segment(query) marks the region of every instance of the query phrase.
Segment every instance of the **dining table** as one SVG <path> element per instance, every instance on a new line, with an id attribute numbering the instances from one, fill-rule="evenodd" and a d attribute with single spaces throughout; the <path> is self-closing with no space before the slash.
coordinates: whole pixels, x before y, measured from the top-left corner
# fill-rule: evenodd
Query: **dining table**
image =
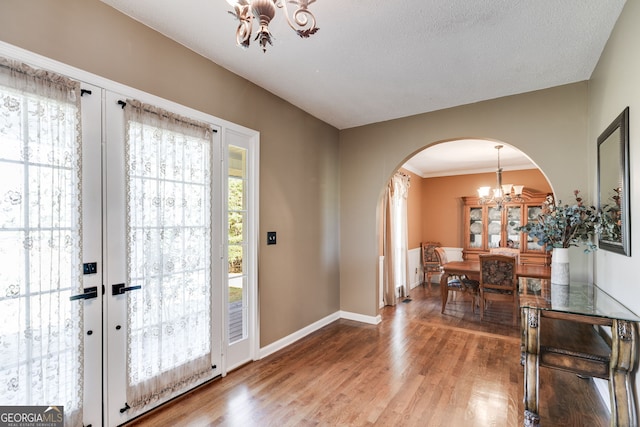
<path id="1" fill-rule="evenodd" d="M 462 261 L 453 261 L 446 263 L 441 266 L 442 270 L 442 274 L 440 280 L 440 286 L 443 310 L 446 305 L 448 297 L 447 280 L 449 276 L 465 276 L 469 279 L 479 281 L 480 275 L 480 260 L 464 260 Z M 535 279 L 543 279 L 550 280 L 551 274 L 551 270 L 550 266 L 535 264 L 517 264 L 516 269 L 516 275 L 518 279 L 528 278 Z"/>

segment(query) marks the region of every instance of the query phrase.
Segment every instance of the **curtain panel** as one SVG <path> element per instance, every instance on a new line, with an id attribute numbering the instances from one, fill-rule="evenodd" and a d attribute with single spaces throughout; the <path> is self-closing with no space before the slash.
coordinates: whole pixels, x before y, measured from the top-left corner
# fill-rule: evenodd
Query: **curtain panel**
<path id="1" fill-rule="evenodd" d="M 80 83 L 47 70 L 36 69 L 16 61 L 0 58 L 0 256 L 4 268 L 0 269 L 0 366 L 0 401 L 4 405 L 64 406 L 64 425 L 73 426 L 82 425 L 83 380 L 83 303 L 69 300 L 70 296 L 82 292 L 82 257 L 81 149 L 80 114 Z"/>
<path id="2" fill-rule="evenodd" d="M 407 199 L 410 182 L 409 176 L 397 172 L 388 183 L 385 199 L 384 234 L 383 246 L 384 262 L 383 295 L 383 301 L 385 305 L 395 305 L 397 301 L 397 296 L 407 296 L 409 291 L 408 278 L 408 260 Z"/>
<path id="3" fill-rule="evenodd" d="M 211 221 L 212 131 L 211 126 L 129 98 L 125 107 L 126 141 L 125 148 L 126 166 L 127 262 L 129 286 L 141 286 L 139 290 L 128 293 L 127 402 L 132 408 L 139 408 L 188 386 L 211 373 Z"/>

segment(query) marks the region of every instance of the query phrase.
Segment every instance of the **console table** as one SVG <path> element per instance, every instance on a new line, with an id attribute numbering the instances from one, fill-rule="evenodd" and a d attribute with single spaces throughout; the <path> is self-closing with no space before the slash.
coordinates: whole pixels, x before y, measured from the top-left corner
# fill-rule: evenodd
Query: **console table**
<path id="1" fill-rule="evenodd" d="M 539 379 L 538 374 L 540 366 L 569 371 L 581 375 L 608 379 L 611 398 L 611 426 L 637 426 L 633 374 L 636 367 L 637 324 L 640 318 L 595 285 L 583 283 L 572 283 L 567 286 L 549 284 L 549 292 L 542 292 L 538 295 L 521 295 L 522 344 L 524 368 L 524 426 L 539 426 L 538 403 Z M 611 328 L 611 338 L 610 343 L 597 333 L 594 326 Z"/>

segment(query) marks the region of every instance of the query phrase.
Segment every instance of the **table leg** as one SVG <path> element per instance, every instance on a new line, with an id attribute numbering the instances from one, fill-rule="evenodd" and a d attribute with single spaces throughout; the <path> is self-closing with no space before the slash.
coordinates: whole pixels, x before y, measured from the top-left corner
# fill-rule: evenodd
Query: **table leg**
<path id="1" fill-rule="evenodd" d="M 540 421 L 538 413 L 539 365 L 539 332 L 540 316 L 539 311 L 533 308 L 526 307 L 522 308 L 524 335 L 524 349 L 525 353 L 524 362 L 524 426 L 538 426 Z"/>
<path id="2" fill-rule="evenodd" d="M 636 363 L 637 327 L 636 323 L 622 320 L 613 320 L 612 331 L 612 343 L 609 378 L 609 386 L 611 398 L 611 426 L 638 426 L 635 404 L 634 387 L 631 374 L 634 370 Z"/>
<path id="3" fill-rule="evenodd" d="M 440 282 L 440 287 L 442 303 L 441 313 L 445 313 L 444 312 L 448 297 L 448 285 L 447 287 L 448 279 L 448 275 L 443 272 L 441 275 Z"/>

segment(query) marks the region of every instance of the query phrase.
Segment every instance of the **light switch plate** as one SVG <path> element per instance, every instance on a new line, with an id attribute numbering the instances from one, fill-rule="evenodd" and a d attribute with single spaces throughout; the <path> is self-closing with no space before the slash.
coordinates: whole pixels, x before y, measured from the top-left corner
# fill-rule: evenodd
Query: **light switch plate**
<path id="1" fill-rule="evenodd" d="M 276 243 L 276 232 L 274 231 L 270 231 L 268 232 L 267 233 L 267 245 L 275 245 Z"/>

